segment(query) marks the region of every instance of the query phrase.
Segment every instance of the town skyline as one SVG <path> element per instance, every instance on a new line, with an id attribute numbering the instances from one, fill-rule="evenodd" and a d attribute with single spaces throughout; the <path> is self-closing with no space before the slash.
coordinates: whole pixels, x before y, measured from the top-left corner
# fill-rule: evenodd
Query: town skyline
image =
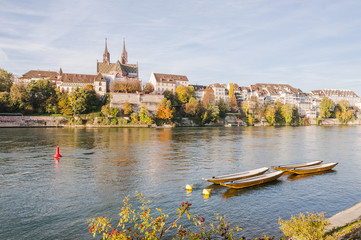
<path id="1" fill-rule="evenodd" d="M 360 44 L 358 40 L 361 21 L 357 11 L 361 6 L 357 1 L 337 2 L 320 1 L 315 3 L 281 1 L 271 4 L 265 1 L 232 1 L 225 3 L 211 2 L 211 4 L 201 1 L 194 3 L 187 1 L 180 3 L 168 3 L 160 1 L 133 3 L 126 1 L 101 5 L 96 2 L 81 1 L 70 4 L 70 1 L 48 2 L 38 1 L 33 4 L 22 1 L 15 2 L 5 1 L 0 17 L 2 23 L 0 33 L 0 64 L 3 68 L 20 76 L 32 69 L 57 71 L 61 67 L 64 71 L 73 73 L 96 74 L 96 60 L 101 61 L 104 48 L 104 39 L 108 38 L 108 48 L 112 63 L 121 58 L 123 38 L 125 38 L 130 63 L 139 63 L 140 78 L 147 83 L 152 72 L 186 75 L 192 84 L 228 83 L 233 82 L 241 86 L 248 86 L 255 83 L 278 83 L 289 84 L 306 92 L 318 89 L 351 89 L 361 96 L 361 69 Z M 121 6 L 123 10 L 119 12 Z"/>

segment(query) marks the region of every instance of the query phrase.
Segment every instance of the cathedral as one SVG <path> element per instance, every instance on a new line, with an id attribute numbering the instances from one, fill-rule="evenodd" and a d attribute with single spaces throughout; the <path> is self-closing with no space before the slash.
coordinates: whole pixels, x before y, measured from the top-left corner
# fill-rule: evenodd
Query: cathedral
<path id="1" fill-rule="evenodd" d="M 138 64 L 128 64 L 128 57 L 127 52 L 125 46 L 125 40 L 123 40 L 123 50 L 121 55 L 121 59 L 116 61 L 115 63 L 111 63 L 110 60 L 110 54 L 108 51 L 107 43 L 107 39 L 105 39 L 105 49 L 103 55 L 103 61 L 101 62 L 97 62 L 97 74 L 101 74 L 106 80 L 107 82 L 107 86 L 109 86 L 109 82 L 113 81 L 114 80 L 122 80 L 131 79 L 138 80 Z"/>

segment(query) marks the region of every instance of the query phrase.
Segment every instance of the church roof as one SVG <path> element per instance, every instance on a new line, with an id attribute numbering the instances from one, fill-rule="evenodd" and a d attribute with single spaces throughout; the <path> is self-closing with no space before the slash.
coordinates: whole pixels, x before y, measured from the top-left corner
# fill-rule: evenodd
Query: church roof
<path id="1" fill-rule="evenodd" d="M 188 79 L 187 76 L 181 75 L 166 74 L 158 73 L 153 73 L 156 80 L 158 82 L 175 83 L 175 81 L 187 81 L 188 83 Z"/>
<path id="2" fill-rule="evenodd" d="M 119 60 L 115 63 L 110 63 L 98 62 L 97 65 L 97 72 L 100 73 L 105 73 L 118 72 L 133 73 L 137 74 L 138 72 L 138 66 L 135 64 L 121 64 Z"/>
<path id="3" fill-rule="evenodd" d="M 35 70 L 31 70 L 21 76 L 20 79 L 28 79 L 41 78 L 45 78 L 43 79 L 49 78 L 49 80 L 56 80 L 57 78 L 58 73 L 54 71 L 45 71 Z"/>

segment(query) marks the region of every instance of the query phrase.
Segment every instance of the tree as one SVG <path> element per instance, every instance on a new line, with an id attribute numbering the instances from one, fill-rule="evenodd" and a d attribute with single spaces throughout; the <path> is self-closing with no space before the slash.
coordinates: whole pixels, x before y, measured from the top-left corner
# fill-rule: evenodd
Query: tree
<path id="1" fill-rule="evenodd" d="M 234 84 L 232 83 L 230 83 L 230 84 L 229 88 L 230 86 L 229 91 L 229 96 L 230 102 L 234 96 L 235 98 L 234 88 Z"/>
<path id="2" fill-rule="evenodd" d="M 184 85 L 180 85 L 176 88 L 175 95 L 176 99 L 180 104 L 184 104 L 188 102 L 188 96 L 186 87 Z"/>
<path id="3" fill-rule="evenodd" d="M 194 98 L 196 98 L 195 91 L 194 87 L 192 86 L 188 86 L 186 89 L 187 93 L 187 97 L 188 101 L 193 97 Z"/>
<path id="4" fill-rule="evenodd" d="M 346 124 L 349 122 L 354 120 L 355 118 L 353 111 L 350 109 L 350 105 L 348 101 L 347 100 L 343 100 L 339 102 L 338 103 L 336 107 L 335 114 L 336 117 L 341 123 Z"/>
<path id="5" fill-rule="evenodd" d="M 141 86 L 140 81 L 132 79 L 126 79 L 122 80 L 115 80 L 110 83 L 110 90 L 113 92 L 124 92 L 131 93 L 140 92 L 141 90 Z"/>
<path id="6" fill-rule="evenodd" d="M 239 109 L 236 97 L 235 96 L 234 94 L 232 98 L 230 98 L 230 107 L 232 112 L 238 112 L 239 110 Z"/>
<path id="7" fill-rule="evenodd" d="M 116 118 L 117 117 L 119 113 L 119 109 L 116 107 L 111 107 L 109 112 L 112 118 Z"/>
<path id="8" fill-rule="evenodd" d="M 207 107 L 215 101 L 215 97 L 213 89 L 209 88 L 208 88 L 204 90 L 205 92 L 203 98 L 202 103 L 206 109 Z"/>
<path id="9" fill-rule="evenodd" d="M 108 103 L 107 105 L 103 105 L 101 109 L 101 113 L 105 116 L 108 117 L 106 116 L 110 115 L 110 106 Z"/>
<path id="10" fill-rule="evenodd" d="M 171 122 L 171 121 L 173 117 L 173 111 L 168 107 L 163 106 L 161 105 L 158 109 L 157 114 L 157 118 L 161 119 L 162 120 L 163 120 L 168 123 Z"/>
<path id="11" fill-rule="evenodd" d="M 10 92 L 10 91 L 12 84 L 12 77 L 13 75 L 5 70 L 1 68 L 0 69 L 0 92 Z"/>
<path id="12" fill-rule="evenodd" d="M 124 102 L 122 109 L 123 114 L 128 115 L 130 115 L 133 111 L 132 105 L 128 102 Z"/>
<path id="13" fill-rule="evenodd" d="M 24 85 L 22 84 L 13 84 L 10 90 L 10 97 L 11 103 L 15 108 L 15 109 L 20 111 L 22 112 L 26 110 L 31 110 L 30 107 L 29 100 L 29 96 Z"/>
<path id="14" fill-rule="evenodd" d="M 27 95 L 28 93 L 30 103 L 33 108 L 33 110 L 39 113 L 44 113 L 46 110 L 47 104 L 55 104 L 56 100 L 56 94 L 55 90 L 52 85 L 48 80 L 44 79 L 40 80 L 34 81 L 32 81 L 27 85 L 26 89 Z M 46 101 L 51 98 L 52 96 L 53 100 Z"/>
<path id="15" fill-rule="evenodd" d="M 77 114 L 88 113 L 97 109 L 99 105 L 99 101 L 94 90 L 90 90 L 87 88 L 77 88 L 75 91 L 70 94 L 69 99 L 70 104 L 72 111 L 73 114 Z"/>
<path id="16" fill-rule="evenodd" d="M 281 112 L 282 116 L 287 124 L 291 123 L 293 119 L 293 106 L 292 108 L 291 104 L 286 104 L 281 107 Z"/>
<path id="17" fill-rule="evenodd" d="M 171 106 L 176 106 L 178 105 L 176 99 L 176 98 L 172 91 L 168 90 L 165 90 L 163 93 L 164 98 L 165 98 L 171 102 Z"/>
<path id="18" fill-rule="evenodd" d="M 10 96 L 9 92 L 0 92 L 0 112 L 10 112 L 11 108 L 10 100 Z"/>
<path id="19" fill-rule="evenodd" d="M 139 113 L 139 121 L 142 123 L 148 124 L 152 124 L 153 123 L 153 119 L 149 116 L 149 113 L 147 109 L 143 106 L 141 106 Z"/>
<path id="20" fill-rule="evenodd" d="M 273 104 L 269 105 L 268 105 L 265 112 L 265 118 L 267 119 L 268 123 L 270 123 L 272 125 L 276 123 L 276 112 L 277 110 L 275 105 Z"/>
<path id="21" fill-rule="evenodd" d="M 193 97 L 191 97 L 188 103 L 185 104 L 185 108 L 184 111 L 187 115 L 192 116 L 194 116 L 195 115 L 198 104 L 197 100 Z"/>
<path id="22" fill-rule="evenodd" d="M 70 115 L 72 114 L 72 110 L 70 105 L 69 96 L 67 93 L 62 93 L 59 98 L 58 106 L 59 112 L 63 115 Z"/>
<path id="23" fill-rule="evenodd" d="M 334 105 L 335 105 L 333 101 L 327 97 L 324 97 L 321 102 L 320 105 L 320 117 L 323 118 L 329 118 L 331 115 L 331 111 Z"/>
<path id="24" fill-rule="evenodd" d="M 223 119 L 226 117 L 226 114 L 229 110 L 229 106 L 222 98 L 218 101 L 219 117 Z"/>
<path id="25" fill-rule="evenodd" d="M 154 87 L 152 83 L 149 82 L 144 86 L 143 91 L 144 93 L 148 94 L 153 92 L 154 91 Z"/>

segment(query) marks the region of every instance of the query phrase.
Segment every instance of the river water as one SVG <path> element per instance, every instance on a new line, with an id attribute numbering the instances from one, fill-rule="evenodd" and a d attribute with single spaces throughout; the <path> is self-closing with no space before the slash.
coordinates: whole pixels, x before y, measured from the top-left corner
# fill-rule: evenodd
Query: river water
<path id="1" fill-rule="evenodd" d="M 264 231 L 268 235 L 281 236 L 277 218 L 288 219 L 292 215 L 307 211 L 316 212 L 326 212 L 327 218 L 360 201 L 361 197 L 361 127 L 279 127 L 186 128 L 166 129 L 107 128 L 84 129 L 70 128 L 0 128 L 0 239 L 91 239 L 86 220 L 92 217 L 105 216 L 116 219 L 121 207 L 122 200 L 125 195 L 134 196 L 134 191 L 139 191 L 151 201 L 151 207 L 162 208 L 172 219 L 175 215 L 175 210 L 184 200 L 193 203 L 191 213 L 200 214 L 210 221 L 214 213 L 225 215 L 228 221 L 232 222 L 243 228 L 241 236 L 254 237 L 261 236 Z M 277 181 L 263 185 L 242 190 L 233 190 L 213 185 L 201 180 L 202 177 L 208 177 L 275 165 L 287 164 L 314 160 L 335 161 L 339 162 L 335 169 L 321 174 L 302 176 L 284 175 Z M 60 146 L 60 152 L 63 156 L 58 163 L 53 158 L 56 146 Z M 213 189 L 209 198 L 205 199 L 201 194 L 203 189 L 209 187 Z M 187 193 L 184 189 L 187 184 L 194 184 L 193 192 Z"/>

